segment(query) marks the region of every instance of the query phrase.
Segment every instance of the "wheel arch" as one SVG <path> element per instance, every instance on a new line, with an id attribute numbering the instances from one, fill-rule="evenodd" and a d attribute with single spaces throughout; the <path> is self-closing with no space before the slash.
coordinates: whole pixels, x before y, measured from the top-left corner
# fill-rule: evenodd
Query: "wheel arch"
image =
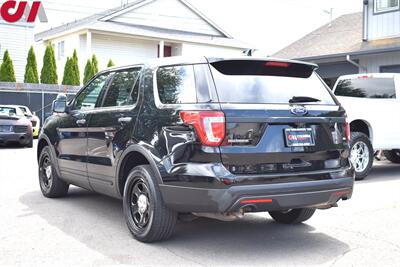
<path id="1" fill-rule="evenodd" d="M 370 140 L 372 144 L 373 141 L 373 131 L 371 126 L 369 122 L 366 121 L 361 119 L 356 119 L 358 120 L 353 120 L 350 124 L 350 128 L 351 132 L 360 132 L 365 134 Z"/>
<path id="2" fill-rule="evenodd" d="M 42 133 L 39 137 L 38 139 L 37 154 L 37 160 L 39 163 L 39 158 L 41 153 L 44 148 L 44 147 L 48 146 L 50 149 L 51 158 L 56 170 L 57 174 L 60 176 L 61 176 L 58 163 L 55 149 L 50 140 L 48 136 Z"/>
<path id="3" fill-rule="evenodd" d="M 40 155 L 45 146 L 50 146 L 50 141 L 47 136 L 43 135 L 41 135 L 38 140 L 37 153 L 37 160 L 39 160 Z"/>
<path id="4" fill-rule="evenodd" d="M 122 197 L 126 179 L 127 179 L 128 175 L 133 168 L 140 165 L 150 165 L 155 174 L 159 184 L 162 184 L 163 182 L 159 169 L 155 161 L 150 152 L 146 149 L 138 145 L 132 145 L 125 150 L 121 156 L 117 168 L 116 179 L 115 184 L 118 195 Z"/>

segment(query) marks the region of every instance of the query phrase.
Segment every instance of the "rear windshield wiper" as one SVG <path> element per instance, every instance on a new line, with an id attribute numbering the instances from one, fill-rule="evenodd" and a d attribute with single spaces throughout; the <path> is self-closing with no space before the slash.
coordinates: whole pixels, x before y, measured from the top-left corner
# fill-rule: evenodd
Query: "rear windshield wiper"
<path id="1" fill-rule="evenodd" d="M 293 98 L 289 100 L 289 103 L 299 103 L 316 102 L 321 102 L 321 100 L 316 98 L 304 96 L 293 96 L 295 97 L 291 97 Z"/>

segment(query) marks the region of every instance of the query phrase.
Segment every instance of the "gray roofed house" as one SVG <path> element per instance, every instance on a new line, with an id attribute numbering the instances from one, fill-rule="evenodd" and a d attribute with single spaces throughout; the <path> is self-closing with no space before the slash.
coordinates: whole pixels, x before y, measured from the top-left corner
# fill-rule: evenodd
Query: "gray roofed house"
<path id="1" fill-rule="evenodd" d="M 341 75 L 361 73 L 392 72 L 400 72 L 400 5 L 398 0 L 368 0 L 364 2 L 364 12 L 344 15 L 333 21 L 332 24 L 327 24 L 305 36 L 287 47 L 276 53 L 275 57 L 289 58 L 310 61 L 319 64 L 319 73 L 330 86 L 333 86 L 337 78 Z"/>
<path id="2" fill-rule="evenodd" d="M 82 73 L 87 59 L 96 54 L 101 69 L 105 68 L 110 58 L 118 65 L 126 65 L 142 59 L 173 56 L 192 56 L 203 55 L 238 56 L 245 50 L 253 46 L 236 40 L 189 3 L 185 0 L 139 0 L 124 6 L 109 10 L 36 34 L 34 39 L 43 52 L 46 45 L 50 42 L 54 45 L 59 76 L 62 77 L 63 68 L 68 56 L 72 56 L 73 50 L 77 48 L 80 68 Z"/>

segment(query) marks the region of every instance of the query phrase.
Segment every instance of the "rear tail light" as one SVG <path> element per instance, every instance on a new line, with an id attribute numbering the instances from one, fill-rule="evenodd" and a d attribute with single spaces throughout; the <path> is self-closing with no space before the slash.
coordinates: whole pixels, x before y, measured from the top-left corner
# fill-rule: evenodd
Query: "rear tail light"
<path id="1" fill-rule="evenodd" d="M 346 141 L 348 141 L 349 142 L 351 137 L 350 134 L 351 136 L 350 128 L 350 124 L 349 124 L 347 115 L 346 114 L 345 127 L 345 135 Z"/>
<path id="2" fill-rule="evenodd" d="M 212 146 L 220 146 L 225 137 L 225 116 L 223 112 L 217 111 L 181 111 L 180 116 L 185 124 L 190 125 L 194 127 L 198 136 L 200 140 L 203 145 Z"/>

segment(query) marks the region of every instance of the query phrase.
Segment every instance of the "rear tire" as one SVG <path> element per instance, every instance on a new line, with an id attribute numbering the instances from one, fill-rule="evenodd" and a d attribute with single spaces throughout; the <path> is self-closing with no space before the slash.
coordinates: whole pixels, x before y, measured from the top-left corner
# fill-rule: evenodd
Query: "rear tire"
<path id="1" fill-rule="evenodd" d="M 134 168 L 129 174 L 125 184 L 123 199 L 123 210 L 127 225 L 134 238 L 142 242 L 148 243 L 165 240 L 169 239 L 173 234 L 177 219 L 177 213 L 165 206 L 164 202 L 163 202 L 156 177 L 153 171 L 149 165 L 142 165 Z"/>
<path id="2" fill-rule="evenodd" d="M 50 198 L 57 198 L 66 196 L 69 188 L 69 184 L 61 180 L 57 173 L 51 158 L 50 149 L 47 145 L 41 152 L 39 159 L 39 182 L 42 193 L 45 197 Z"/>
<path id="3" fill-rule="evenodd" d="M 270 215 L 276 222 L 284 224 L 298 224 L 306 221 L 312 217 L 315 212 L 315 209 L 307 208 L 301 208 L 299 209 L 293 209 L 287 212 L 277 211 L 273 211 L 269 212 Z"/>
<path id="4" fill-rule="evenodd" d="M 384 151 L 384 154 L 387 159 L 393 163 L 399 164 L 400 162 L 400 150 L 386 150 L 388 151 Z"/>
<path id="5" fill-rule="evenodd" d="M 351 154 L 350 159 L 355 170 L 355 180 L 362 180 L 368 175 L 371 170 L 373 162 L 374 156 L 373 148 L 370 140 L 366 134 L 359 132 L 351 132 L 350 149 Z"/>

